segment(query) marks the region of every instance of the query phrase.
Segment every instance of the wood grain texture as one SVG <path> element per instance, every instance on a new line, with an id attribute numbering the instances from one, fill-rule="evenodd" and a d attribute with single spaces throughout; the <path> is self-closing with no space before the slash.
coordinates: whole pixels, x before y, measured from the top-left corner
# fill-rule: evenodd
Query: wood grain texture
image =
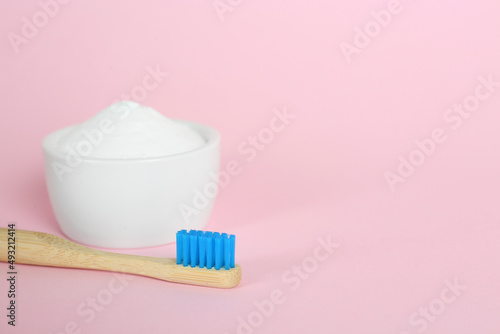
<path id="1" fill-rule="evenodd" d="M 15 237 L 16 244 L 15 260 L 16 264 L 23 264 L 58 267 L 87 269 L 120 272 L 150 277 L 171 282 L 219 288 L 231 288 L 237 286 L 241 279 L 241 267 L 237 265 L 229 270 L 222 269 L 218 270 L 195 267 L 186 267 L 176 264 L 176 260 L 171 258 L 160 258 L 121 254 L 96 250 L 75 243 L 63 238 L 47 233 L 22 230 L 15 230 Z M 8 232 L 7 228 L 0 228 L 0 262 L 8 262 L 7 254 Z"/>

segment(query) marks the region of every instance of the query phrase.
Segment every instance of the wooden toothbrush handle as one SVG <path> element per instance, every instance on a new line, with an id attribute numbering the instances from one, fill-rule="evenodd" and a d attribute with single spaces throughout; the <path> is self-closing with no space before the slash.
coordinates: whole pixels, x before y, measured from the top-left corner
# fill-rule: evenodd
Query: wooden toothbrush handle
<path id="1" fill-rule="evenodd" d="M 8 262 L 8 245 L 14 241 L 15 253 L 15 263 L 22 264 L 76 268 L 83 268 L 89 263 L 79 263 L 83 256 L 88 257 L 97 255 L 101 252 L 91 249 L 54 235 L 46 233 L 23 230 L 16 229 L 13 236 L 9 235 L 9 230 L 5 228 L 0 228 L 0 261 L 4 262 Z"/>
<path id="2" fill-rule="evenodd" d="M 47 233 L 22 230 L 15 230 L 15 263 L 46 266 L 87 269 L 104 270 L 146 275 L 147 274 L 143 267 L 144 262 L 154 262 L 160 264 L 174 264 L 173 259 L 148 257 L 114 253 L 101 251 L 86 247 L 58 236 Z M 6 228 L 0 228 L 0 261 L 4 262 L 8 262 L 8 254 L 7 250 L 10 237 Z"/>
<path id="3" fill-rule="evenodd" d="M 185 267 L 181 265 L 177 265 L 175 259 L 169 258 L 158 258 L 114 253 L 101 251 L 89 248 L 51 234 L 15 229 L 15 264 L 21 264 L 86 269 L 120 272 L 134 274 L 151 277 L 172 282 L 222 288 L 230 288 L 238 285 L 241 279 L 241 269 L 239 265 L 229 270 L 221 270 Z M 9 230 L 5 228 L 0 228 L 0 262 L 8 262 Z"/>

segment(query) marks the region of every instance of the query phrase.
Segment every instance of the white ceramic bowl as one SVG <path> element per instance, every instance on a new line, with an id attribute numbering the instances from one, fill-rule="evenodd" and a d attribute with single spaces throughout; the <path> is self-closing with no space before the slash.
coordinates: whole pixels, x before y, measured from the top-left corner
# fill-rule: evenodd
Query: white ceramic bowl
<path id="1" fill-rule="evenodd" d="M 215 176 L 219 169 L 220 135 L 215 129 L 198 123 L 176 120 L 195 130 L 206 140 L 206 144 L 200 148 L 189 152 L 157 158 L 129 159 L 92 159 L 84 158 L 76 165 L 74 157 L 63 156 L 55 150 L 55 144 L 58 138 L 73 127 L 61 129 L 47 136 L 43 141 L 46 180 L 50 199 L 55 215 L 63 232 L 70 238 L 78 242 L 95 246 L 111 248 L 132 248 L 154 246 L 174 242 L 176 230 L 185 229 L 201 229 L 207 224 L 216 196 Z M 68 158 L 73 166 L 68 165 Z"/>

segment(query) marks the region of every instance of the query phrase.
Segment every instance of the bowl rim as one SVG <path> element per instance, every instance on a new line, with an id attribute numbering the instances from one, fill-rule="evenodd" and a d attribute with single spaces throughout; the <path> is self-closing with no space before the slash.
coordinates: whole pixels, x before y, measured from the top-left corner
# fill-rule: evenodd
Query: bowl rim
<path id="1" fill-rule="evenodd" d="M 159 161 L 182 158 L 198 154 L 219 146 L 221 134 L 214 128 L 205 124 L 186 120 L 176 119 L 171 119 L 172 121 L 187 125 L 189 127 L 195 131 L 205 139 L 205 144 L 195 149 L 185 152 L 160 156 L 141 158 L 97 158 L 80 156 L 82 162 L 118 163 L 138 162 Z M 45 154 L 58 159 L 65 160 L 67 155 L 57 151 L 53 147 L 54 142 L 60 133 L 67 131 L 79 125 L 80 124 L 75 124 L 57 130 L 45 136 L 42 142 L 42 148 Z"/>

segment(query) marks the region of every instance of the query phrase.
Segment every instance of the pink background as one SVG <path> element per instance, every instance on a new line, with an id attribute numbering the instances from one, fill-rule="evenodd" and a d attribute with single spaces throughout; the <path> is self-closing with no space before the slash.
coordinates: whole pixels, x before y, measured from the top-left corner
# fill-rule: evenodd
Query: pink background
<path id="1" fill-rule="evenodd" d="M 242 162 L 243 170 L 219 196 L 208 229 L 237 234 L 237 260 L 245 273 L 238 289 L 222 290 L 179 285 L 136 276 L 89 322 L 76 312 L 79 305 L 99 295 L 115 277 L 110 273 L 19 265 L 17 327 L 6 326 L 7 282 L 0 280 L 1 333 L 61 333 L 74 322 L 80 333 L 352 333 L 500 333 L 500 190 L 499 159 L 500 86 L 455 130 L 442 118 L 447 110 L 475 93 L 479 75 L 500 82 L 500 3 L 496 1 L 401 1 L 400 11 L 349 63 L 340 50 L 341 42 L 352 44 L 357 29 L 374 20 L 370 12 L 385 9 L 390 1 L 254 1 L 220 0 L 232 8 L 220 19 L 211 1 L 74 1 L 59 5 L 59 11 L 15 52 L 9 40 L 9 33 L 22 35 L 23 17 L 31 18 L 42 9 L 36 0 L 3 3 L 0 12 L 1 128 L 0 225 L 15 221 L 18 229 L 37 230 L 62 235 L 51 210 L 44 181 L 41 138 L 58 128 L 84 121 L 142 83 L 148 66 L 170 73 L 142 102 L 170 117 L 188 119 L 212 125 L 221 132 L 223 164 L 233 159 Z M 417 148 L 415 141 L 429 138 L 434 128 L 442 128 L 448 138 L 392 192 L 384 176 L 385 171 L 397 172 L 400 154 L 407 159 Z M 297 117 L 250 163 L 238 151 L 238 145 L 267 126 L 274 108 L 285 108 Z M 296 285 L 288 281 L 293 265 L 310 264 L 319 238 L 330 236 L 341 244 L 336 251 Z M 269 299 L 273 290 L 281 290 L 284 299 L 268 317 L 260 317 L 254 303 Z M 440 302 L 441 293 L 454 278 L 466 289 L 450 304 Z M 174 257 L 174 245 L 125 251 L 133 254 Z M 415 313 L 432 305 L 438 314 L 415 325 L 408 321 Z M 256 326 L 239 329 L 239 317 Z M 7 266 L 1 263 L 0 272 L 7 272 Z"/>

